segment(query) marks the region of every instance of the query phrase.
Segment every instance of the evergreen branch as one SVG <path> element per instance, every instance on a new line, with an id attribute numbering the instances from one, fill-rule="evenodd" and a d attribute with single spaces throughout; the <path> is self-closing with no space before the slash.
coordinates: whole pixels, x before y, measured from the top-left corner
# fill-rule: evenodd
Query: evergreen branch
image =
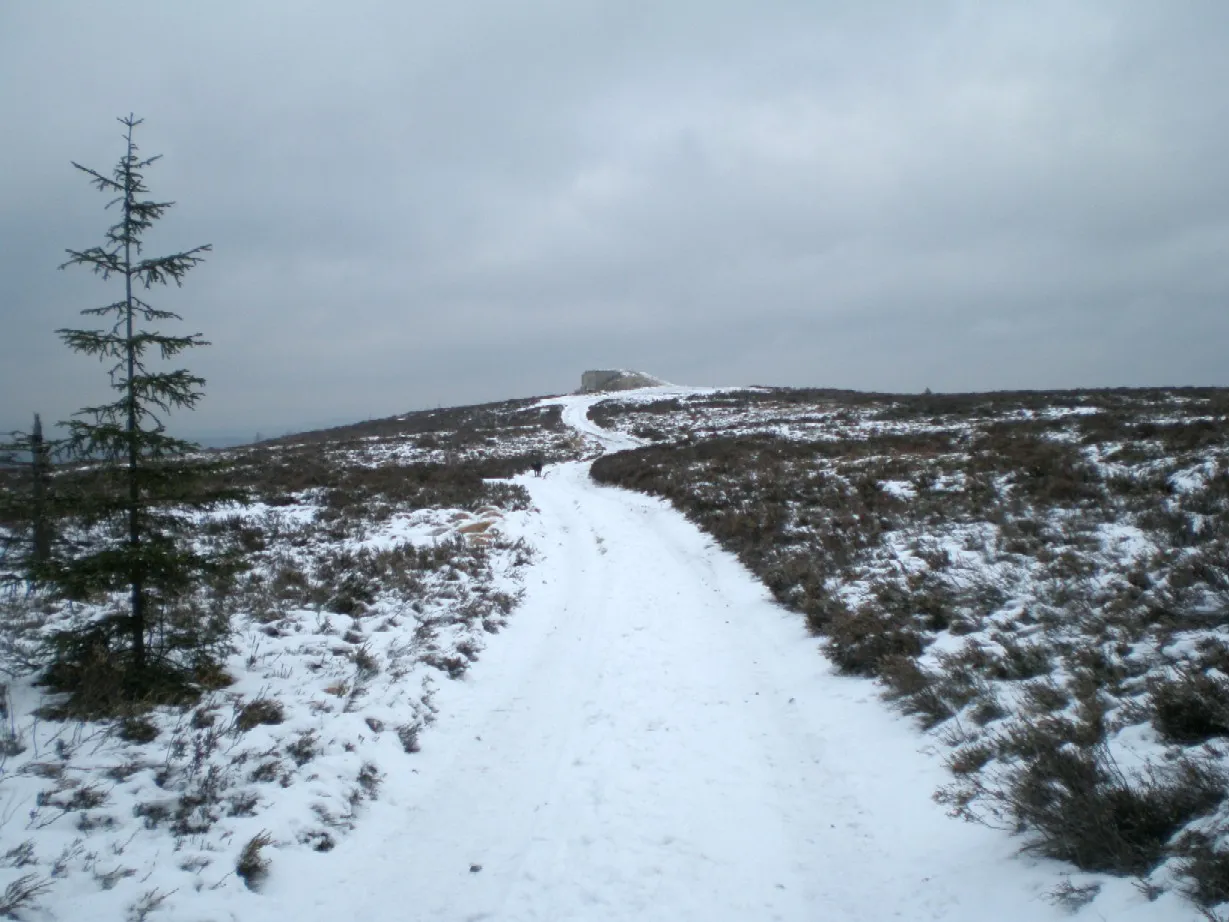
<path id="1" fill-rule="evenodd" d="M 143 449 L 150 460 L 157 460 L 173 459 L 202 450 L 197 443 L 166 435 L 164 431 L 160 430 L 143 433 L 144 444 Z"/>
<path id="2" fill-rule="evenodd" d="M 126 380 L 128 352 L 132 353 L 135 368 L 144 368 L 142 359 L 151 346 L 157 348 L 162 359 L 171 358 L 189 348 L 211 345 L 198 334 L 183 336 L 173 336 L 141 331 L 128 338 L 117 328 L 110 331 L 71 329 L 64 328 L 56 331 L 63 342 L 73 350 L 104 359 L 111 358 L 122 360 L 111 371 L 114 384 L 118 380 Z"/>
<path id="3" fill-rule="evenodd" d="M 205 382 L 183 372 L 156 376 L 175 380 L 153 380 L 153 376 L 143 376 L 135 380 L 131 389 L 126 382 L 112 386 L 124 396 L 111 403 L 84 408 L 74 413 L 72 417 L 81 417 L 60 424 L 70 428 L 73 433 L 85 433 L 85 429 L 98 430 L 99 438 L 110 439 L 112 431 L 121 435 L 126 447 L 131 439 L 139 444 L 146 435 L 151 436 L 164 432 L 164 424 L 155 409 L 168 414 L 175 407 L 192 408 L 202 394 L 193 390 Z M 135 422 L 135 429 L 130 436 L 128 425 L 130 414 Z"/>
<path id="4" fill-rule="evenodd" d="M 107 177 L 97 171 L 75 162 L 71 161 L 72 165 L 77 169 L 85 173 L 91 177 L 90 184 L 95 186 L 101 191 L 109 190 L 124 192 L 124 185 Z"/>
<path id="5" fill-rule="evenodd" d="M 155 308 L 135 295 L 132 298 L 133 307 L 139 310 L 145 320 L 183 320 L 181 316 L 173 312 Z"/>
<path id="6" fill-rule="evenodd" d="M 203 340 L 200 334 L 193 334 L 186 336 L 168 336 L 151 333 L 143 333 L 133 339 L 139 341 L 142 351 L 151 344 L 158 347 L 162 359 L 168 359 L 190 348 L 211 345 L 208 341 Z"/>
<path id="7" fill-rule="evenodd" d="M 152 222 L 162 217 L 164 213 L 175 205 L 175 201 L 167 201 L 161 202 L 149 200 L 134 200 L 129 205 L 130 216 L 134 220 Z"/>
<path id="8" fill-rule="evenodd" d="M 143 204 L 155 205 L 153 203 L 128 202 L 126 212 L 126 222 L 122 225 L 117 225 L 109 234 L 110 238 L 132 245 L 139 253 L 142 247 L 141 237 L 162 215 L 164 209 L 160 206 L 156 208 L 144 208 Z"/>
<path id="9" fill-rule="evenodd" d="M 134 406 L 128 392 L 128 386 L 115 387 L 124 395 L 120 399 L 108 404 L 84 408 L 74 413 L 73 417 L 92 418 L 94 423 L 85 423 L 78 419 L 63 425 L 95 427 L 102 431 L 114 429 L 128 438 L 128 419 L 130 410 L 136 424 L 136 434 L 152 431 L 161 431 L 163 425 L 159 417 L 148 407 L 138 402 Z M 145 424 L 150 421 L 154 424 L 153 429 L 148 428 Z"/>
<path id="10" fill-rule="evenodd" d="M 168 412 L 174 407 L 193 408 L 203 395 L 200 389 L 205 383 L 204 379 L 190 374 L 185 369 L 171 372 L 133 376 L 131 386 L 136 398 L 151 403 Z"/>
<path id="11" fill-rule="evenodd" d="M 67 440 L 42 437 L 41 442 L 33 437 L 31 433 L 16 430 L 8 433 L 9 441 L 0 443 L 0 466 L 7 464 L 20 464 L 26 467 L 31 463 L 30 459 L 23 461 L 17 461 L 17 455 L 33 455 L 37 452 L 43 452 L 48 459 L 57 456 Z"/>
<path id="12" fill-rule="evenodd" d="M 182 277 L 192 268 L 205 260 L 198 254 L 212 251 L 212 245 L 203 245 L 175 254 L 142 261 L 133 267 L 133 275 L 142 281 L 146 290 L 154 284 L 168 284 L 173 281 L 177 286 L 182 286 Z"/>
<path id="13" fill-rule="evenodd" d="M 197 444 L 166 435 L 160 423 L 154 429 L 142 428 L 130 433 L 126 426 L 126 416 L 110 413 L 112 406 L 79 411 L 76 415 L 95 415 L 94 422 L 76 419 L 61 424 L 70 430 L 69 438 L 61 441 L 67 454 L 78 460 L 104 462 L 110 460 L 127 458 L 131 446 L 135 441 L 140 459 L 161 461 L 175 458 L 200 449 Z M 145 475 L 146 464 L 137 469 L 137 479 Z M 147 411 L 144 418 L 152 418 Z"/>
<path id="14" fill-rule="evenodd" d="M 118 251 L 109 251 L 100 247 L 95 247 L 82 251 L 65 249 L 70 258 L 59 266 L 61 270 L 74 265 L 88 265 L 94 273 L 101 275 L 104 280 L 108 278 L 113 274 L 124 274 L 125 268 L 122 257 Z"/>
<path id="15" fill-rule="evenodd" d="M 126 310 L 127 306 L 126 302 L 122 300 L 104 306 L 95 308 L 83 309 L 80 313 L 86 316 L 103 316 L 120 312 Z"/>
<path id="16" fill-rule="evenodd" d="M 125 339 L 113 331 L 109 333 L 101 330 L 59 329 L 55 332 L 70 349 L 104 359 L 109 357 L 118 358 L 123 355 Z"/>

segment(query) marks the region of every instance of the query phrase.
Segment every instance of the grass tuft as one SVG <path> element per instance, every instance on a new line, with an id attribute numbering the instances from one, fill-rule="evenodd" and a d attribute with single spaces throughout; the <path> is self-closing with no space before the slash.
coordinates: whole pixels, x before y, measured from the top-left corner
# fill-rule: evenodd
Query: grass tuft
<path id="1" fill-rule="evenodd" d="M 250 839 L 242 849 L 236 863 L 236 873 L 250 890 L 258 890 L 267 878 L 271 864 L 270 860 L 262 854 L 262 850 L 272 842 L 272 836 L 266 831 L 262 831 Z"/>

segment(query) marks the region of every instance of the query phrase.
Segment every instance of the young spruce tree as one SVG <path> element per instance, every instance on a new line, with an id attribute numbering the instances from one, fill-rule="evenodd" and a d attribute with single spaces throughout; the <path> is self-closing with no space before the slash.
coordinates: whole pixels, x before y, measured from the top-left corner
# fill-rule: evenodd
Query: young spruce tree
<path id="1" fill-rule="evenodd" d="M 107 363 L 115 400 L 80 410 L 66 423 L 68 455 L 91 467 L 93 487 L 81 497 L 79 524 L 89 539 L 55 565 L 52 584 L 68 598 L 124 598 L 119 610 L 78 630 L 57 636 L 57 658 L 48 679 L 75 694 L 81 710 L 115 706 L 118 701 L 165 698 L 184 686 L 219 626 L 183 623 L 182 612 L 171 618 L 174 603 L 190 594 L 211 562 L 187 541 L 185 508 L 204 508 L 222 497 L 204 486 L 207 467 L 188 456 L 199 447 L 166 434 L 164 419 L 173 410 L 194 408 L 202 396 L 203 379 L 183 369 L 167 370 L 151 367 L 150 359 L 170 360 L 186 350 L 208 344 L 198 335 L 169 335 L 152 328 L 155 323 L 182 319 L 175 313 L 155 308 L 140 296 L 154 286 L 181 285 L 185 274 L 202 261 L 208 245 L 153 258 L 143 254 L 143 237 L 174 203 L 150 199 L 143 172 L 160 157 L 140 158 L 133 136 L 142 119 L 123 117 L 125 150 L 110 175 L 73 163 L 101 191 L 113 196 L 107 207 L 118 209 L 118 221 L 107 230 L 103 244 L 83 250 L 67 250 L 69 258 L 60 268 L 79 265 L 123 286 L 117 301 L 81 313 L 104 321 L 102 328 L 57 330 L 65 345 Z M 85 685 L 107 685 L 106 694 Z"/>

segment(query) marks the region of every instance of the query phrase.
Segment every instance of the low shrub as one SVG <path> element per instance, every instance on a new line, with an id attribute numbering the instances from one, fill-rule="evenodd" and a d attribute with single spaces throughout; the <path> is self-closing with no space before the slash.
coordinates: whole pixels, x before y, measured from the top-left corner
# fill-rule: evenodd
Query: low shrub
<path id="1" fill-rule="evenodd" d="M 947 767 L 953 774 L 962 775 L 969 775 L 979 772 L 994 758 L 996 748 L 992 741 L 982 740 L 958 748 L 949 756 L 946 762 Z"/>
<path id="2" fill-rule="evenodd" d="M 380 670 L 379 661 L 368 644 L 364 643 L 352 652 L 351 657 L 359 676 L 370 677 L 378 674 Z"/>
<path id="3" fill-rule="evenodd" d="M 1201 672 L 1178 672 L 1167 677 L 1150 681 L 1148 687 L 1150 693 L 1153 725 L 1169 741 L 1182 744 L 1201 743 L 1213 738 L 1229 735 L 1229 683 Z"/>
<path id="4" fill-rule="evenodd" d="M 293 742 L 286 746 L 286 752 L 294 761 L 300 767 L 314 759 L 319 752 L 319 738 L 314 730 L 307 730 L 299 733 Z"/>
<path id="5" fill-rule="evenodd" d="M 909 656 L 894 654 L 880 659 L 876 667 L 887 698 L 894 700 L 902 712 L 917 717 L 925 730 L 932 728 L 953 716 L 955 712 L 942 693 L 940 684 L 935 677 L 924 670 Z"/>
<path id="6" fill-rule="evenodd" d="M 383 777 L 376 765 L 371 762 L 364 762 L 360 768 L 356 779 L 361 791 L 371 800 L 376 799 Z"/>
<path id="7" fill-rule="evenodd" d="M 272 782 L 277 780 L 283 775 L 283 767 L 279 761 L 275 759 L 271 759 L 260 763 L 249 775 L 250 780 L 254 782 Z"/>
<path id="8" fill-rule="evenodd" d="M 9 883 L 0 897 L 0 916 L 11 919 L 21 918 L 17 914 L 20 910 L 31 909 L 37 902 L 38 898 L 47 893 L 52 888 L 52 880 L 31 873 L 23 875 Z"/>
<path id="9" fill-rule="evenodd" d="M 848 613 L 839 613 L 827 623 L 829 641 L 826 652 L 844 675 L 878 676 L 880 663 L 890 657 L 916 657 L 923 652 L 925 644 L 920 633 L 912 628 L 895 623 L 873 608 L 863 607 Z"/>
<path id="10" fill-rule="evenodd" d="M 1084 870 L 1144 875 L 1165 858 L 1169 841 L 1185 824 L 1215 808 L 1225 796 L 1226 777 L 1210 765 L 1186 759 L 1137 779 L 1127 779 L 1102 750 L 1055 745 L 1036 754 L 1011 773 L 1004 794 L 1012 817 L 1031 833 L 1031 848 L 1044 856 L 1069 861 Z"/>
<path id="11" fill-rule="evenodd" d="M 1049 678 L 1028 682 L 1022 689 L 1024 707 L 1027 712 L 1034 715 L 1040 715 L 1049 714 L 1064 708 L 1070 703 L 1071 697 L 1065 688 Z"/>
<path id="12" fill-rule="evenodd" d="M 242 849 L 236 863 L 236 873 L 244 882 L 247 887 L 252 890 L 257 890 L 267 877 L 271 863 L 269 859 L 263 856 L 262 850 L 272 842 L 272 836 L 266 831 L 262 831 L 250 839 Z"/>
<path id="13" fill-rule="evenodd" d="M 152 720 L 139 716 L 133 716 L 121 721 L 118 728 L 118 734 L 120 738 L 128 742 L 139 743 L 147 743 L 157 738 L 159 734 L 159 730 Z"/>
<path id="14" fill-rule="evenodd" d="M 997 658 L 992 674 L 994 678 L 1009 680 L 1026 680 L 1049 674 L 1053 667 L 1052 657 L 1049 650 L 1040 644 L 1024 644 L 1004 635 L 997 635 L 995 639 L 1001 648 L 1001 652 Z"/>
<path id="15" fill-rule="evenodd" d="M 1216 848 L 1212 840 L 1204 834 L 1187 834 L 1178 845 L 1181 856 L 1178 875 L 1185 881 L 1184 891 L 1193 901 L 1205 908 L 1229 902 L 1229 852 Z"/>
<path id="16" fill-rule="evenodd" d="M 1101 889 L 1101 884 L 1095 881 L 1086 884 L 1078 885 L 1074 883 L 1068 878 L 1052 890 L 1048 895 L 1049 900 L 1055 905 L 1061 907 L 1073 915 L 1095 900 Z"/>
<path id="17" fill-rule="evenodd" d="M 48 640 L 52 658 L 41 679 L 40 683 L 68 696 L 63 702 L 41 708 L 40 715 L 48 719 L 131 717 L 136 710 L 165 704 L 182 706 L 194 703 L 201 696 L 193 668 L 179 664 L 170 659 L 151 657 L 144 670 L 137 672 L 130 662 L 131 652 L 114 646 L 115 618 L 103 618 L 84 628 L 55 632 Z"/>
<path id="18" fill-rule="evenodd" d="M 396 732 L 405 752 L 411 754 L 419 752 L 420 748 L 419 736 L 421 729 L 420 724 L 407 724 L 398 727 Z"/>
<path id="19" fill-rule="evenodd" d="M 981 694 L 974 700 L 969 712 L 970 719 L 978 726 L 985 726 L 1008 715 L 1008 711 L 993 691 L 989 690 Z"/>
<path id="20" fill-rule="evenodd" d="M 259 725 L 276 725 L 282 723 L 285 717 L 283 705 L 278 700 L 267 698 L 258 698 L 249 702 L 242 707 L 235 719 L 235 725 L 238 730 L 245 732 Z"/>

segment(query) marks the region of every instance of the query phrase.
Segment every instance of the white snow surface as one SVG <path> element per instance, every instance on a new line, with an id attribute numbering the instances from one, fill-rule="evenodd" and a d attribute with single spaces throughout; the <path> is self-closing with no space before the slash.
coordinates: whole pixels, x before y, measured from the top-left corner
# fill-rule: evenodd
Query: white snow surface
<path id="1" fill-rule="evenodd" d="M 616 400 L 620 403 L 645 403 L 679 397 L 717 393 L 738 388 L 700 387 L 668 384 L 658 386 L 608 393 L 569 395 L 541 400 L 538 405 L 544 407 L 558 405 L 562 407 L 561 415 L 562 421 L 603 452 L 613 452 L 635 448 L 642 445 L 643 441 L 625 433 L 609 430 L 597 425 L 589 419 L 588 412 L 595 404 L 608 400 Z"/>
<path id="2" fill-rule="evenodd" d="M 921 734 L 882 703 L 872 682 L 835 676 L 799 617 L 783 610 L 738 562 L 662 501 L 593 484 L 582 461 L 518 480 L 531 492 L 535 510 L 509 515 L 502 527 L 510 537 L 523 537 L 539 551 L 520 608 L 462 680 L 440 685 L 437 722 L 423 736 L 423 750 L 387 770 L 380 798 L 331 853 L 276 849 L 264 891 L 242 901 L 211 902 L 208 892 L 175 900 L 185 919 L 299 920 L 305 922 L 648 920 L 872 922 L 876 919 L 1029 922 L 1070 918 L 1048 895 L 1061 883 L 1102 885 L 1081 917 L 1143 922 L 1197 919 L 1197 910 L 1170 893 L 1151 903 L 1126 880 L 1080 873 L 1063 864 L 1020 857 L 1021 841 L 1002 832 L 949 819 L 930 794 L 949 778 Z M 585 416 L 595 396 L 561 397 L 565 421 L 606 450 L 631 447 L 631 440 L 595 427 Z"/>

